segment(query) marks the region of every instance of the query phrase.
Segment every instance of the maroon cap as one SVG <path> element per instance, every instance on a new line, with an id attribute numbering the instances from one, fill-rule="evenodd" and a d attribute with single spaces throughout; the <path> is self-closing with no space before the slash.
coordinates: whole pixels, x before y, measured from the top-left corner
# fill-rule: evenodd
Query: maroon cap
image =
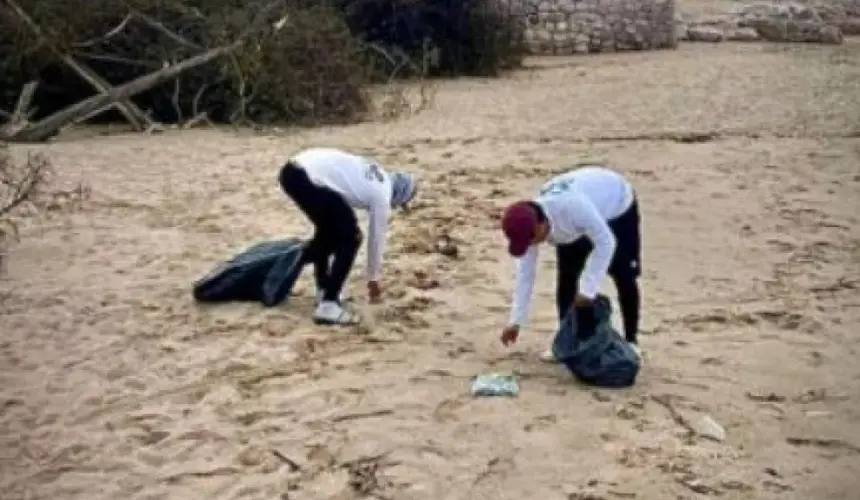
<path id="1" fill-rule="evenodd" d="M 509 253 L 515 257 L 520 257 L 525 254 L 534 239 L 539 221 L 538 214 L 528 201 L 520 201 L 511 205 L 505 210 L 502 221 L 502 228 L 509 242 Z"/>

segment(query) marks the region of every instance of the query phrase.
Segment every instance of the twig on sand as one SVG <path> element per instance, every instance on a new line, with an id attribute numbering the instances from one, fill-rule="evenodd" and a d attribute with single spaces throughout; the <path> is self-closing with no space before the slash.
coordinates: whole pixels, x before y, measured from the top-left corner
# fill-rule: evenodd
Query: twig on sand
<path id="1" fill-rule="evenodd" d="M 704 495 L 718 495 L 722 493 L 721 491 L 694 478 L 682 477 L 684 478 L 676 478 L 676 482 L 684 486 L 693 492 Z"/>
<path id="2" fill-rule="evenodd" d="M 290 458 L 286 456 L 277 450 L 271 450 L 272 454 L 277 458 L 288 466 L 291 472 L 295 472 L 301 470 L 301 466 L 296 462 Z"/>
<path id="3" fill-rule="evenodd" d="M 162 481 L 170 484 L 174 484 L 186 478 L 209 478 L 221 476 L 231 476 L 239 473 L 241 471 L 238 468 L 230 466 L 224 466 L 208 470 L 182 472 L 170 475 L 162 479 Z"/>
<path id="4" fill-rule="evenodd" d="M 473 481 L 473 486 L 476 485 L 488 477 L 492 475 L 494 471 L 494 467 L 501 461 L 500 457 L 496 456 L 488 461 L 484 469 L 477 475 Z"/>
<path id="5" fill-rule="evenodd" d="M 183 124 L 181 128 L 186 129 L 193 128 L 201 123 L 205 123 L 211 126 L 215 126 L 212 122 L 208 117 L 208 113 L 204 111 L 196 115 Z"/>
<path id="6" fill-rule="evenodd" d="M 785 439 L 787 443 L 794 446 L 810 446 L 822 448 L 836 449 L 840 449 L 860 454 L 860 446 L 854 444 L 840 439 L 807 438 L 795 437 L 789 437 Z"/>
<path id="7" fill-rule="evenodd" d="M 386 457 L 391 454 L 391 450 L 371 455 L 363 456 L 350 460 L 341 462 L 337 464 L 337 467 L 342 468 L 350 468 L 365 463 L 375 462 L 379 462 Z"/>
<path id="8" fill-rule="evenodd" d="M 379 410 L 364 412 L 353 413 L 349 413 L 333 417 L 332 416 L 331 422 L 336 423 L 360 419 L 365 418 L 369 418 L 381 416 L 390 415 L 394 413 L 394 411 L 389 409 L 382 409 L 384 410 Z"/>

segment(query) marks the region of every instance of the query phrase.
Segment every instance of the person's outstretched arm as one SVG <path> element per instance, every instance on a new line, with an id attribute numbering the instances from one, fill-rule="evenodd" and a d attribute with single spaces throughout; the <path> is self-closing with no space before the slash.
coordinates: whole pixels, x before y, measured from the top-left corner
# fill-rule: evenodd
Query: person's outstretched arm
<path id="1" fill-rule="evenodd" d="M 384 196 L 380 195 L 375 197 L 369 208 L 368 234 L 367 249 L 367 278 L 368 282 L 378 282 L 381 276 L 383 257 L 386 248 L 388 225 L 391 211 L 390 204 L 390 200 Z"/>
<path id="2" fill-rule="evenodd" d="M 530 303 L 536 277 L 536 272 L 538 263 L 539 249 L 537 245 L 532 245 L 522 257 L 517 259 L 515 285 L 509 322 L 509 326 L 515 326 L 520 328 L 527 323 Z"/>

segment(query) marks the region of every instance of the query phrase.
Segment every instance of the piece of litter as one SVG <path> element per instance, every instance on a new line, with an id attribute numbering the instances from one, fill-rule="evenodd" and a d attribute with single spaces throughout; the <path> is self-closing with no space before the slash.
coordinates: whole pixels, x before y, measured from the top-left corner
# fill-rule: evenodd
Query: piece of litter
<path id="1" fill-rule="evenodd" d="M 714 420 L 714 419 L 707 415 L 704 415 L 692 423 L 693 431 L 699 436 L 721 442 L 726 439 L 726 433 L 723 427 Z"/>
<path id="2" fill-rule="evenodd" d="M 474 378 L 471 387 L 471 393 L 473 397 L 486 396 L 505 396 L 514 397 L 518 395 L 519 391 L 518 383 L 513 375 L 498 373 L 490 373 L 492 374 L 479 375 Z"/>

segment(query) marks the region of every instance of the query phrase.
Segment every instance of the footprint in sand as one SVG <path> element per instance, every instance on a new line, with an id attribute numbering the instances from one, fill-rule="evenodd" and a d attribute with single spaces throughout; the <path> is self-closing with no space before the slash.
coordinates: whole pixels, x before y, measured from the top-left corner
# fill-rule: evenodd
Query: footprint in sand
<path id="1" fill-rule="evenodd" d="M 535 417 L 532 421 L 524 425 L 523 428 L 526 432 L 530 432 L 538 430 L 544 430 L 553 427 L 558 421 L 558 417 L 554 414 L 548 414 Z"/>
<path id="2" fill-rule="evenodd" d="M 449 349 L 446 354 L 451 359 L 458 359 L 464 355 L 474 353 L 476 352 L 476 348 L 474 343 L 467 341 L 462 341 L 455 346 Z"/>
<path id="3" fill-rule="evenodd" d="M 468 403 L 463 398 L 455 398 L 453 399 L 446 399 L 437 404 L 433 412 L 433 416 L 435 420 L 441 422 L 458 420 L 456 412 Z"/>
<path id="4" fill-rule="evenodd" d="M 238 464 L 242 467 L 248 469 L 257 469 L 264 473 L 269 473 L 274 472 L 282 467 L 283 463 L 272 453 L 257 446 L 246 446 L 237 453 L 234 460 Z"/>

